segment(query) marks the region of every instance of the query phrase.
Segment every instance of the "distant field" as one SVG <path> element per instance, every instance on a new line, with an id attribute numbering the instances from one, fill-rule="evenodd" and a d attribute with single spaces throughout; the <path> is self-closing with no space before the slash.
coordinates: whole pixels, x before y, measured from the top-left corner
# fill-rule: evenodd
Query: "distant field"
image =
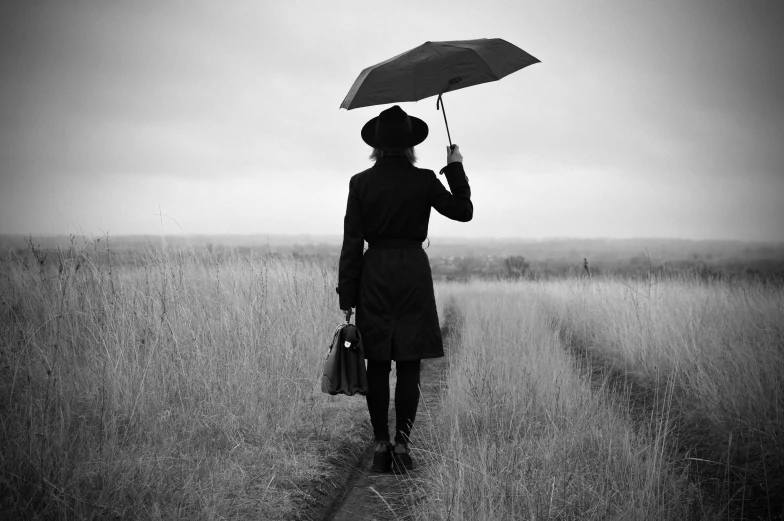
<path id="1" fill-rule="evenodd" d="M 543 239 L 430 237 L 425 244 L 435 280 L 450 280 L 515 278 L 546 279 L 569 277 L 582 274 L 587 267 L 593 275 L 609 274 L 632 278 L 646 277 L 650 273 L 667 276 L 689 274 L 704 278 L 757 279 L 784 283 L 784 243 L 647 238 L 631 239 L 585 239 L 573 238 Z M 284 256 L 320 256 L 337 262 L 342 242 L 342 236 L 294 235 L 262 235 L 174 236 L 159 237 L 139 236 L 88 237 L 82 236 L 29 237 L 0 235 L 0 248 L 28 257 L 31 240 L 40 251 L 50 251 L 55 254 L 59 246 L 73 242 L 89 247 L 97 241 L 105 259 L 110 245 L 115 264 L 122 264 L 135 257 L 140 251 L 159 250 L 166 243 L 168 250 L 207 253 L 218 259 L 226 255 L 245 258 L 273 254 Z M 513 268 L 507 263 L 511 259 L 522 259 L 523 270 Z"/>
<path id="2" fill-rule="evenodd" d="M 320 258 L 156 249 L 124 256 L 121 266 L 96 246 L 7 256 L 0 259 L 0 454 L 0 515 L 55 518 L 311 519 L 316 484 L 341 471 L 339 457 L 370 441 L 364 399 L 323 396 L 318 381 L 328 337 L 338 322 L 335 261 Z M 415 430 L 412 447 L 427 476 L 409 484 L 418 500 L 407 514 L 417 519 L 701 519 L 781 516 L 784 487 L 784 294 L 781 287 L 750 281 L 705 280 L 700 277 L 634 280 L 608 276 L 544 281 L 440 283 L 436 286 L 440 317 L 457 316 L 458 346 L 448 353 L 447 386 L 438 408 L 418 413 L 433 416 L 432 429 Z"/>

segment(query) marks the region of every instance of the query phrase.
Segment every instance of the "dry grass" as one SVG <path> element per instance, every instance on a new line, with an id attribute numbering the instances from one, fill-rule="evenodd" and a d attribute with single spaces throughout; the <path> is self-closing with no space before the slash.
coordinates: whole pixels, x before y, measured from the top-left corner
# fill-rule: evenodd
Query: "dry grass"
<path id="1" fill-rule="evenodd" d="M 9 256 L 0 261 L 0 459 L 0 514 L 37 518 L 236 518 L 281 519 L 314 517 L 318 484 L 339 467 L 344 448 L 361 446 L 368 425 L 362 398 L 329 397 L 319 392 L 319 376 L 329 334 L 338 322 L 335 266 L 318 261 L 262 257 L 214 256 L 203 253 L 148 253 L 121 267 L 100 262 L 95 252 L 73 249 L 39 265 Z M 784 423 L 784 301 L 780 287 L 683 280 L 636 282 L 601 278 L 546 282 L 444 284 L 436 286 L 440 317 L 451 307 L 459 317 L 459 337 L 448 355 L 447 387 L 438 407 L 419 411 L 432 419 L 427 430 L 414 432 L 413 451 L 426 468 L 410 497 L 424 497 L 410 514 L 420 519 L 678 519 L 778 515 L 775 497 L 784 497 L 782 474 Z M 696 483 L 713 485 L 715 495 L 706 499 Z M 699 463 L 699 475 L 689 475 L 688 463 Z"/>
<path id="2" fill-rule="evenodd" d="M 446 285 L 437 287 L 440 301 L 451 301 L 462 316 L 462 336 L 457 349 L 449 353 L 450 372 L 440 410 L 422 412 L 434 416 L 432 431 L 415 433 L 420 440 L 418 455 L 428 468 L 419 485 L 427 498 L 418 504 L 416 515 L 418 519 L 681 519 L 707 517 L 699 491 L 673 463 L 665 421 L 656 421 L 641 427 L 634 424 L 628 411 L 588 385 L 562 344 L 538 285 L 472 282 L 466 285 Z"/>
<path id="3" fill-rule="evenodd" d="M 731 515 L 751 515 L 765 518 L 784 515 L 784 291 L 779 287 L 752 282 L 727 282 L 683 278 L 637 282 L 607 279 L 559 281 L 542 284 L 537 290 L 548 303 L 562 330 L 582 348 L 599 355 L 604 365 L 613 366 L 629 377 L 641 395 L 661 395 L 668 382 L 673 390 L 672 407 L 668 410 L 670 421 L 678 433 L 677 443 L 699 473 L 698 479 L 710 486 L 719 504 L 728 505 Z"/>
<path id="4" fill-rule="evenodd" d="M 0 272 L 0 386 L 1 510 L 5 515 L 50 518 L 237 518 L 276 519 L 308 516 L 297 508 L 312 500 L 310 485 L 335 470 L 325 457 L 336 452 L 332 444 L 360 442 L 366 415 L 364 400 L 322 395 L 319 388 L 320 371 L 330 334 L 340 319 L 335 291 L 335 267 L 322 263 L 262 257 L 249 260 L 231 256 L 219 260 L 205 253 L 148 253 L 130 266 L 99 265 L 89 250 L 71 250 L 40 265 L 10 257 L 3 260 Z"/>

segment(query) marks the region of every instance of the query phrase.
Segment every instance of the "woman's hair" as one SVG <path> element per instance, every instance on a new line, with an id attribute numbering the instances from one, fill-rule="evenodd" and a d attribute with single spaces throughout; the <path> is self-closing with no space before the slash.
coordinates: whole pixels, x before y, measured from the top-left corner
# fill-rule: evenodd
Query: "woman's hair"
<path id="1" fill-rule="evenodd" d="M 381 157 L 392 156 L 404 156 L 412 165 L 416 163 L 417 159 L 414 148 L 410 147 L 400 151 L 386 151 L 374 148 L 369 157 L 373 161 L 378 161 Z"/>

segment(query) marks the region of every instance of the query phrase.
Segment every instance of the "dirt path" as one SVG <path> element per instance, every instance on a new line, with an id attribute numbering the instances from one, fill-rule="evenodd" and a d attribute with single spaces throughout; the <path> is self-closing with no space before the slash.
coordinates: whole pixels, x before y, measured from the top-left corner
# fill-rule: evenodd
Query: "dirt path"
<path id="1" fill-rule="evenodd" d="M 342 521 L 401 520 L 410 518 L 410 506 L 418 499 L 413 491 L 417 489 L 416 480 L 420 477 L 421 469 L 417 464 L 416 441 L 417 432 L 430 428 L 431 418 L 428 412 L 436 410 L 446 368 L 446 358 L 423 360 L 420 381 L 422 392 L 417 417 L 412 434 L 412 456 L 415 460 L 415 469 L 407 475 L 379 474 L 369 472 L 374 448 L 370 439 L 366 448 L 357 459 L 342 488 L 338 490 L 334 499 L 322 519 L 326 521 Z M 453 308 L 448 308 L 445 313 L 442 333 L 446 351 L 457 339 L 456 314 Z M 394 406 L 391 399 L 390 416 L 390 426 L 394 425 Z"/>

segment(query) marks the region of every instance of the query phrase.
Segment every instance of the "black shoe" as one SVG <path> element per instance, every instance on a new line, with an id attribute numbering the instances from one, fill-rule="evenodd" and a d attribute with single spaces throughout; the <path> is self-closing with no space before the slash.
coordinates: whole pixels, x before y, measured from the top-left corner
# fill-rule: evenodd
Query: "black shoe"
<path id="1" fill-rule="evenodd" d="M 413 470 L 414 466 L 407 444 L 400 442 L 396 442 L 395 448 L 402 446 L 405 450 L 405 452 L 399 452 L 396 450 L 392 450 L 392 460 L 391 471 L 397 474 L 402 474 L 407 472 Z"/>
<path id="2" fill-rule="evenodd" d="M 382 473 L 390 472 L 392 463 L 391 446 L 388 442 L 377 442 L 376 449 L 373 455 L 373 462 L 371 468 L 371 472 Z"/>

